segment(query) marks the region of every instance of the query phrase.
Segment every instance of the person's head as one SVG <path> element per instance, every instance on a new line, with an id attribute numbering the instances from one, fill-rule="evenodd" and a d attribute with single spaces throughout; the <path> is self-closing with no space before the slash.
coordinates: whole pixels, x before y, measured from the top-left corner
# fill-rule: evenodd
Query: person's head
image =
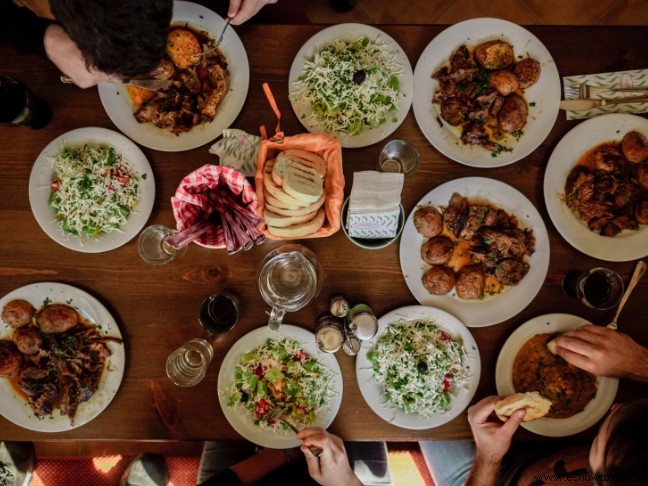
<path id="1" fill-rule="evenodd" d="M 87 65 L 105 73 L 127 78 L 147 73 L 157 67 L 163 58 L 172 15 L 173 0 L 50 0 L 51 8 L 57 20 L 84 55 Z"/>
<path id="2" fill-rule="evenodd" d="M 641 484 L 648 476 L 648 449 L 645 444 L 648 436 L 648 398 L 619 405 L 614 405 L 595 438 L 590 451 L 590 464 L 598 485 L 605 486 L 627 486 Z"/>

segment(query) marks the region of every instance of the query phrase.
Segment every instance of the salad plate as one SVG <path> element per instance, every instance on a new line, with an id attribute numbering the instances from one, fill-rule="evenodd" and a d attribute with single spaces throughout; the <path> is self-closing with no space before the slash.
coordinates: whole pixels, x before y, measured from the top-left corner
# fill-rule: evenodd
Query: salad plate
<path id="1" fill-rule="evenodd" d="M 217 113 L 213 121 L 193 127 L 190 131 L 176 134 L 148 123 L 141 124 L 135 119 L 133 103 L 123 85 L 102 83 L 98 86 L 99 96 L 106 112 L 118 129 L 141 145 L 158 150 L 172 152 L 189 150 L 210 142 L 220 136 L 223 130 L 230 127 L 240 112 L 246 100 L 249 84 L 249 67 L 247 55 L 242 42 L 235 30 L 230 25 L 219 47 L 228 61 L 228 67 L 230 74 L 230 89 L 218 106 Z M 202 32 L 216 40 L 225 26 L 225 20 L 214 12 L 203 6 L 190 2 L 176 0 L 174 4 L 171 25 L 186 23 L 195 30 Z"/>
<path id="2" fill-rule="evenodd" d="M 642 258 L 648 255 L 648 225 L 640 225 L 639 230 L 625 230 L 613 237 L 602 236 L 588 228 L 587 224 L 578 217 L 564 202 L 564 188 L 567 177 L 574 166 L 585 152 L 599 144 L 616 140 L 620 141 L 627 132 L 635 130 L 648 136 L 648 120 L 642 117 L 630 114 L 605 114 L 582 122 L 570 130 L 555 147 L 548 161 L 544 181 L 544 197 L 550 218 L 563 238 L 576 249 L 592 257 L 605 261 L 624 262 Z"/>
<path id="3" fill-rule="evenodd" d="M 108 342 L 107 344 L 112 353 L 107 362 L 99 387 L 87 402 L 80 403 L 72 424 L 69 417 L 59 415 L 57 409 L 48 417 L 36 417 L 27 402 L 6 379 L 0 379 L 0 414 L 8 420 L 26 429 L 41 432 L 58 432 L 71 430 L 90 422 L 106 409 L 116 394 L 122 381 L 125 365 L 125 348 L 123 344 Z M 121 339 L 122 335 L 115 320 L 103 304 L 94 297 L 82 290 L 69 285 L 52 282 L 40 282 L 15 289 L 0 299 L 0 310 L 11 300 L 20 299 L 28 301 L 37 309 L 43 306 L 44 302 L 63 303 L 75 308 L 81 316 L 98 327 L 101 334 Z M 9 339 L 13 329 L 0 320 L 0 339 Z"/>
<path id="4" fill-rule="evenodd" d="M 538 316 L 524 323 L 511 334 L 500 351 L 497 362 L 495 376 L 498 395 L 505 396 L 516 393 L 513 384 L 513 366 L 516 355 L 520 349 L 529 339 L 538 334 L 566 332 L 590 323 L 582 318 L 574 315 L 557 313 Z M 537 434 L 550 437 L 563 437 L 575 434 L 589 428 L 602 418 L 609 409 L 614 401 L 618 386 L 618 378 L 597 377 L 597 393 L 584 410 L 568 418 L 558 419 L 545 417 L 529 422 L 522 422 L 522 427 Z"/>
<path id="5" fill-rule="evenodd" d="M 112 250 L 125 244 L 137 235 L 146 223 L 152 211 L 155 198 L 155 182 L 152 169 L 146 157 L 136 144 L 121 134 L 104 128 L 94 127 L 86 127 L 70 131 L 56 138 L 43 149 L 34 163 L 29 180 L 29 198 L 32 211 L 36 220 L 45 233 L 56 242 L 69 249 L 86 253 L 97 253 Z M 139 185 L 139 201 L 131 211 L 126 222 L 119 230 L 101 234 L 95 237 L 84 235 L 78 237 L 71 234 L 67 234 L 58 226 L 55 211 L 49 205 L 52 183 L 56 178 L 54 159 L 65 145 L 80 146 L 87 145 L 108 145 L 113 147 L 117 153 L 127 160 L 131 169 L 140 176 Z"/>
<path id="6" fill-rule="evenodd" d="M 356 377 L 362 396 L 369 407 L 382 419 L 396 426 L 408 429 L 429 429 L 445 424 L 461 414 L 470 402 L 478 386 L 481 370 L 480 355 L 475 341 L 472 335 L 459 319 L 447 312 L 433 307 L 416 305 L 396 309 L 380 317 L 378 333 L 371 340 L 363 342 L 356 359 Z M 434 322 L 438 328 L 453 340 L 462 342 L 465 353 L 462 363 L 466 376 L 465 382 L 458 384 L 447 412 L 426 417 L 419 414 L 409 413 L 396 408 L 388 402 L 381 384 L 377 384 L 370 353 L 380 339 L 386 336 L 389 327 L 400 321 L 417 321 Z M 395 341 L 392 346 L 396 349 L 404 347 L 405 343 Z M 399 359 L 398 353 L 394 353 L 394 361 Z M 445 386 L 439 382 L 438 387 Z"/>
<path id="7" fill-rule="evenodd" d="M 264 343 L 269 339 L 279 339 L 290 338 L 298 341 L 302 345 L 301 349 L 311 357 L 315 359 L 326 369 L 330 376 L 330 382 L 328 392 L 328 405 L 316 416 L 312 425 L 327 428 L 334 420 L 338 412 L 342 400 L 343 384 L 340 367 L 334 355 L 321 352 L 316 344 L 314 333 L 299 327 L 283 323 L 277 331 L 272 330 L 266 325 L 250 332 L 238 340 L 230 349 L 224 358 L 218 377 L 218 396 L 222 411 L 231 426 L 244 438 L 260 446 L 280 449 L 300 446 L 301 441 L 295 437 L 295 433 L 289 430 L 274 430 L 260 427 L 254 424 L 254 420 L 240 403 L 230 406 L 229 401 L 232 391 L 232 386 L 236 378 L 236 368 L 243 355 L 250 352 Z"/>
<path id="8" fill-rule="evenodd" d="M 533 152 L 548 136 L 558 116 L 561 93 L 560 79 L 556 65 L 550 53 L 537 37 L 527 30 L 515 24 L 504 20 L 491 18 L 478 18 L 464 21 L 451 26 L 432 39 L 422 53 L 416 65 L 414 75 L 414 98 L 413 109 L 416 120 L 421 130 L 430 143 L 441 153 L 451 159 L 465 165 L 480 168 L 493 168 L 507 165 L 517 161 Z M 510 152 L 504 151 L 493 157 L 491 152 L 480 146 L 468 146 L 462 143 L 454 127 L 439 124 L 440 116 L 438 107 L 430 102 L 439 82 L 431 76 L 445 64 L 456 49 L 465 43 L 469 47 L 494 39 L 500 39 L 512 44 L 516 56 L 530 57 L 541 63 L 541 73 L 537 83 L 523 91 L 530 111 L 522 137 L 515 144 Z"/>
<path id="9" fill-rule="evenodd" d="M 534 206 L 524 195 L 514 188 L 502 182 L 493 179 L 477 177 L 469 177 L 450 181 L 439 186 L 432 190 L 422 198 L 408 216 L 403 230 L 399 249 L 401 269 L 409 289 L 420 304 L 437 307 L 453 314 L 468 327 L 481 327 L 499 323 L 517 314 L 530 304 L 543 285 L 549 267 L 550 248 L 547 230 L 541 216 Z M 429 205 L 439 208 L 446 207 L 451 197 L 455 192 L 469 199 L 486 202 L 504 210 L 517 218 L 520 228 L 531 228 L 535 237 L 535 252 L 527 259 L 530 269 L 519 284 L 505 289 L 502 293 L 480 299 L 460 299 L 454 289 L 448 295 L 431 295 L 422 284 L 422 277 L 428 266 L 420 256 L 420 248 L 427 239 L 416 230 L 413 217 L 417 207 Z"/>
<path id="10" fill-rule="evenodd" d="M 411 106 L 414 92 L 413 75 L 411 65 L 406 54 L 396 41 L 386 33 L 372 26 L 360 24 L 349 23 L 335 25 L 322 30 L 309 39 L 296 54 L 290 69 L 288 90 L 292 108 L 300 121 L 308 131 L 313 133 L 324 132 L 340 141 L 341 145 L 346 148 L 356 148 L 368 146 L 378 142 L 389 136 L 401 125 Z M 381 55 L 390 58 L 395 65 L 399 84 L 398 98 L 396 102 L 397 111 L 387 117 L 385 122 L 374 128 L 364 127 L 360 133 L 353 135 L 343 131 L 324 130 L 320 128 L 318 123 L 306 119 L 313 111 L 308 101 L 297 96 L 298 90 L 297 82 L 304 72 L 306 61 L 311 61 L 315 54 L 335 41 L 353 42 L 362 37 L 366 38 L 371 42 L 378 43 L 382 46 Z"/>

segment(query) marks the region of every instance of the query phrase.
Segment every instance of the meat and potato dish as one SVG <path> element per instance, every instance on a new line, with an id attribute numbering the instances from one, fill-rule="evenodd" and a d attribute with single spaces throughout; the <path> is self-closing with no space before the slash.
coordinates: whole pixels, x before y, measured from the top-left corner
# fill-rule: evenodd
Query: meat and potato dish
<path id="1" fill-rule="evenodd" d="M 420 234 L 427 238 L 421 248 L 421 258 L 429 267 L 422 276 L 422 284 L 431 295 L 446 295 L 454 289 L 458 297 L 465 299 L 481 299 L 488 295 L 498 294 L 507 286 L 517 285 L 529 271 L 527 258 L 535 252 L 535 240 L 532 230 L 520 230 L 516 217 L 497 207 L 470 200 L 454 192 L 447 207 L 440 211 L 432 206 L 422 206 L 416 209 L 413 218 L 414 226 Z"/>
<path id="2" fill-rule="evenodd" d="M 538 334 L 527 341 L 520 349 L 515 358 L 513 366 L 513 385 L 516 392 L 531 392 L 536 391 L 552 402 L 550 410 L 546 417 L 555 418 L 568 418 L 583 410 L 588 403 L 594 398 L 597 388 L 595 376 L 568 363 L 561 357 L 550 352 L 547 347 L 547 343 L 555 338 L 556 334 Z"/>
<path id="3" fill-rule="evenodd" d="M 201 55 L 213 46 L 214 40 L 200 33 L 184 28 L 172 28 L 167 41 L 167 55 L 157 69 L 150 74 L 152 78 L 172 81 L 170 88 L 153 91 L 129 85 L 126 88 L 136 108 L 134 116 L 141 123 L 151 123 L 158 127 L 167 129 L 176 134 L 188 131 L 197 125 L 211 122 L 215 118 L 218 106 L 229 89 L 230 76 L 226 59 L 219 49 Z"/>
<path id="4" fill-rule="evenodd" d="M 460 46 L 451 56 L 448 64 L 442 67 L 431 76 L 439 82 L 432 99 L 433 103 L 438 105 L 441 119 L 446 123 L 461 130 L 461 142 L 467 145 L 477 145 L 491 151 L 494 156 L 502 151 L 511 149 L 505 145 L 510 136 L 518 140 L 522 135 L 527 122 L 529 108 L 524 96 L 523 90 L 535 84 L 541 74 L 541 67 L 539 62 L 529 57 L 517 60 L 511 45 L 503 40 L 493 40 L 476 45 L 472 50 L 465 45 Z"/>
<path id="5" fill-rule="evenodd" d="M 2 318 L 4 322 L 14 328 L 10 337 L 0 340 L 0 377 L 9 379 L 18 393 L 25 397 L 36 417 L 51 416 L 58 407 L 60 415 L 68 416 L 72 424 L 80 403 L 89 400 L 98 389 L 111 352 L 107 345 L 109 341 L 121 343 L 120 339 L 101 335 L 96 325 L 87 321 L 73 308 L 65 304 L 53 303 L 45 305 L 36 311 L 31 305 L 32 312 L 28 323 L 19 327 L 12 325 L 14 314 L 2 312 Z M 25 308 L 25 300 L 13 300 L 6 305 L 5 309 Z"/>
<path id="6" fill-rule="evenodd" d="M 634 130 L 625 134 L 621 142 L 610 141 L 595 146 L 582 155 L 567 177 L 565 185 L 565 203 L 581 220 L 587 223 L 589 229 L 602 235 L 612 237 L 624 230 L 637 230 L 642 225 L 648 224 L 648 141 L 644 135 Z"/>

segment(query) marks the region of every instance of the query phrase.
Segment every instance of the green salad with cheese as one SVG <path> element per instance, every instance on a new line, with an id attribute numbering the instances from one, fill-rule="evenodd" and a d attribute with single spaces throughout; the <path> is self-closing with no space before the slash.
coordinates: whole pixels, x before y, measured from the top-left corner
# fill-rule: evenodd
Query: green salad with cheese
<path id="1" fill-rule="evenodd" d="M 402 70 L 393 53 L 379 40 L 373 41 L 364 36 L 351 41 L 339 39 L 317 50 L 312 60 L 306 60 L 304 70 L 296 82 L 294 91 L 291 95 L 291 100 L 294 104 L 307 106 L 301 116 L 302 122 L 316 131 L 322 131 L 333 134 L 339 132 L 357 135 L 367 128 L 375 128 L 390 120 L 395 122 L 398 109 L 399 85 L 399 76 Z"/>
<path id="2" fill-rule="evenodd" d="M 56 178 L 52 181 L 49 205 L 55 210 L 57 224 L 65 233 L 76 236 L 88 235 L 94 237 L 101 234 L 120 230 L 126 222 L 132 208 L 136 206 L 140 196 L 139 187 L 140 175 L 132 170 L 127 160 L 115 151 L 114 147 L 107 145 L 91 145 L 87 144 L 79 146 L 64 145 L 53 161 Z"/>
<path id="3" fill-rule="evenodd" d="M 462 341 L 452 337 L 444 331 L 432 320 L 418 320 L 410 321 L 402 320 L 390 324 L 372 349 L 368 351 L 367 358 L 372 365 L 373 373 L 372 380 L 380 385 L 385 396 L 387 405 L 410 414 L 415 414 L 425 418 L 448 412 L 459 388 L 468 383 L 469 373 L 463 363 L 466 353 Z"/>

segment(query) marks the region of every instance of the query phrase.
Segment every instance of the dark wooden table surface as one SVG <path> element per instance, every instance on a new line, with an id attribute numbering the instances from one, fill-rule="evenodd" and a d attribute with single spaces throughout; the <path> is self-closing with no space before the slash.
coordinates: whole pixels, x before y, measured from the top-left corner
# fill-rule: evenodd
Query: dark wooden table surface
<path id="1" fill-rule="evenodd" d="M 161 267 L 149 266 L 138 257 L 135 239 L 113 251 L 96 254 L 77 253 L 58 245 L 41 230 L 32 214 L 28 196 L 29 171 L 41 150 L 53 139 L 70 130 L 91 125 L 115 129 L 102 106 L 96 89 L 83 90 L 59 83 L 59 73 L 49 61 L 33 53 L 22 53 L 6 41 L 0 47 L 3 74 L 19 77 L 50 104 L 55 115 L 48 127 L 37 131 L 21 127 L 0 127 L 0 165 L 2 172 L 0 207 L 0 295 L 31 283 L 46 281 L 62 282 L 81 288 L 99 299 L 115 317 L 124 335 L 127 359 L 123 382 L 111 405 L 92 422 L 71 431 L 48 434 L 25 430 L 0 416 L 0 440 L 70 440 L 99 439 L 130 440 L 165 440 L 240 439 L 224 417 L 217 400 L 217 376 L 224 355 L 237 339 L 266 322 L 265 306 L 256 285 L 256 269 L 263 256 L 279 243 L 268 241 L 252 250 L 229 256 L 223 251 L 209 250 L 193 245 L 183 259 Z M 481 352 L 482 372 L 475 400 L 495 392 L 495 365 L 500 348 L 511 333 L 529 318 L 552 312 L 573 313 L 597 323 L 607 323 L 613 311 L 593 311 L 565 296 L 560 285 L 563 274 L 572 269 L 604 265 L 619 271 L 627 283 L 635 262 L 614 263 L 598 261 L 577 251 L 560 236 L 550 221 L 543 198 L 543 177 L 548 158 L 559 140 L 579 122 L 566 120 L 562 111 L 548 137 L 531 155 L 509 166 L 487 170 L 467 167 L 445 158 L 427 142 L 410 111 L 401 127 L 390 138 L 407 139 L 418 147 L 422 161 L 416 174 L 406 181 L 401 198 L 407 214 L 424 194 L 445 181 L 468 176 L 490 177 L 508 183 L 526 195 L 540 211 L 549 232 L 551 257 L 547 279 L 535 299 L 517 315 L 497 325 L 471 329 Z M 311 330 L 318 315 L 326 310 L 329 295 L 341 291 L 351 301 L 367 301 L 378 315 L 415 302 L 400 271 L 398 243 L 374 252 L 355 247 L 340 231 L 329 238 L 303 241 L 318 254 L 326 274 L 321 296 L 307 308 L 289 316 L 287 320 Z M 300 46 L 323 27 L 312 25 L 247 25 L 235 28 L 248 51 L 251 79 L 248 97 L 234 126 L 254 133 L 262 122 L 272 131 L 276 121 L 260 85 L 269 82 L 283 115 L 282 126 L 287 135 L 304 131 L 291 109 L 287 96 L 289 67 Z M 552 53 L 561 76 L 648 67 L 648 52 L 645 48 L 645 27 L 529 27 Z M 164 366 L 167 355 L 180 344 L 203 333 L 197 321 L 198 306 L 204 296 L 226 288 L 239 294 L 243 309 L 238 326 L 215 342 L 215 357 L 204 381 L 190 389 L 177 388 L 166 378 Z M 442 427 L 415 432 L 390 425 L 376 416 L 362 399 L 355 377 L 354 358 L 341 353 L 336 354 L 344 376 L 344 393 L 341 408 L 330 430 L 346 439 L 453 439 L 470 437 L 470 430 L 464 414 Z M 175 154 L 142 148 L 153 168 L 157 185 L 156 202 L 148 224 L 174 225 L 170 199 L 181 178 L 202 164 L 217 162 L 206 146 Z M 414 66 L 425 46 L 445 28 L 441 26 L 385 26 L 380 27 L 400 44 Z M 648 329 L 645 316 L 648 279 L 642 280 L 621 316 L 619 328 L 644 345 L 648 345 Z M 157 414 L 148 387 L 156 379 L 174 402 L 181 422 L 178 431 L 170 432 Z M 382 143 L 359 149 L 345 149 L 343 154 L 348 196 L 353 171 L 373 169 Z M 648 395 L 646 387 L 623 381 L 616 400 Z M 537 437 L 521 430 L 519 438 Z"/>

